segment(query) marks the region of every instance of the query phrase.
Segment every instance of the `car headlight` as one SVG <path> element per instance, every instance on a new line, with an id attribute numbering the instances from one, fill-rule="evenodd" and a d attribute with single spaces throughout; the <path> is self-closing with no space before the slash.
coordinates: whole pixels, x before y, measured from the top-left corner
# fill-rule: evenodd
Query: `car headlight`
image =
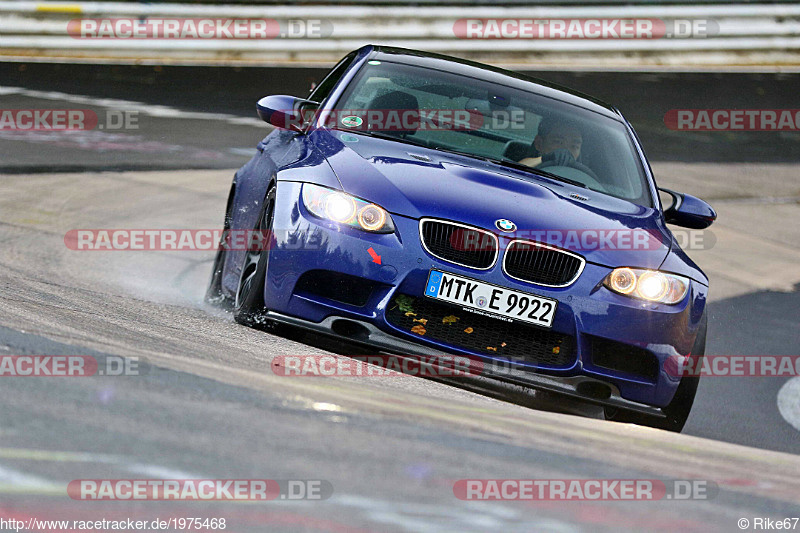
<path id="1" fill-rule="evenodd" d="M 391 217 L 388 212 L 378 205 L 365 201 L 340 191 L 306 183 L 302 189 L 302 197 L 305 208 L 316 217 L 328 220 L 373 233 L 392 233 L 395 229 Z"/>
<path id="2" fill-rule="evenodd" d="M 689 280 L 684 277 L 657 271 L 624 267 L 614 269 L 603 281 L 604 286 L 617 293 L 649 301 L 672 305 L 682 301 L 688 292 Z"/>

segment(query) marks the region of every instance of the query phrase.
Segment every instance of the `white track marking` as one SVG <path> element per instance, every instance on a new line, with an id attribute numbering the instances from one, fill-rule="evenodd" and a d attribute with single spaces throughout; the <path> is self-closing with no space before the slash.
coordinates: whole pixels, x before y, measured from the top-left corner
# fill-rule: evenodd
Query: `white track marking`
<path id="1" fill-rule="evenodd" d="M 777 395 L 777 406 L 780 413 L 787 423 L 788 423 L 796 429 L 800 431 L 800 377 L 793 377 L 782 386 Z"/>
<path id="2" fill-rule="evenodd" d="M 266 128 L 265 123 L 257 118 L 243 117 L 221 113 L 196 112 L 181 110 L 165 106 L 141 102 L 70 94 L 54 91 L 41 91 L 9 86 L 0 86 L 0 96 L 14 94 L 34 98 L 70 102 L 75 104 L 101 107 L 127 111 L 135 111 L 149 116 L 163 118 L 193 119 L 222 121 L 230 124 Z"/>
<path id="3" fill-rule="evenodd" d="M 0 465 L 0 487 L 6 490 L 22 492 L 40 491 L 47 492 L 64 490 L 64 486 L 44 478 L 16 470 Z"/>
<path id="4" fill-rule="evenodd" d="M 207 476 L 199 475 L 188 473 L 182 471 L 156 465 L 148 464 L 140 464 L 132 464 L 125 467 L 126 470 L 133 473 L 147 475 L 157 479 L 176 479 L 180 480 L 185 479 L 211 479 Z"/>
<path id="5" fill-rule="evenodd" d="M 114 455 L 82 452 L 59 451 L 19 448 L 6 448 L 0 448 L 0 458 L 16 460 L 50 461 L 61 462 L 87 462 L 109 464 L 125 463 L 124 457 Z"/>

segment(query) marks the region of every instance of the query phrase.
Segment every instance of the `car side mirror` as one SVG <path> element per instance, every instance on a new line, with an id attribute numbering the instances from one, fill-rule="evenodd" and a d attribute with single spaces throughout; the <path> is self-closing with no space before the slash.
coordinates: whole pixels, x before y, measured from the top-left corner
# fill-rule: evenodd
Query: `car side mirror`
<path id="1" fill-rule="evenodd" d="M 696 197 L 667 189 L 659 188 L 659 191 L 668 195 L 672 198 L 672 204 L 664 209 L 664 215 L 666 222 L 672 224 L 692 229 L 704 229 L 711 225 L 716 219 L 717 215 L 714 209 L 706 202 Z"/>
<path id="2" fill-rule="evenodd" d="M 291 96 L 283 95 L 272 95 L 261 98 L 256 105 L 259 117 L 265 122 L 279 128 L 287 129 L 291 129 L 302 132 L 308 120 L 310 120 L 319 105 L 318 103 Z"/>

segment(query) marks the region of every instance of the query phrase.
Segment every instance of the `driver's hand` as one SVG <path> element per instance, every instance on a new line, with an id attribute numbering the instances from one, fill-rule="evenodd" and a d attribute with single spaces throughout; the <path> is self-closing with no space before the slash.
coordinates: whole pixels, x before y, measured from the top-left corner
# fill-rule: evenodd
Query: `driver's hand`
<path id="1" fill-rule="evenodd" d="M 553 161 L 558 166 L 569 166 L 576 161 L 575 160 L 571 152 L 568 149 L 563 148 L 557 149 L 542 156 L 542 161 Z"/>

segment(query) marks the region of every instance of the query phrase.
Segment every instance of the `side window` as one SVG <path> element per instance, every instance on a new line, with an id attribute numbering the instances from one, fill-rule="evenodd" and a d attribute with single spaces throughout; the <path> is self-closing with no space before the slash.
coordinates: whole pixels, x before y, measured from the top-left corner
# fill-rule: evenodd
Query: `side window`
<path id="1" fill-rule="evenodd" d="M 340 79 L 355 57 L 356 53 L 352 52 L 338 63 L 325 77 L 321 83 L 312 90 L 308 98 L 309 100 L 321 103 L 328 97 L 333 88 Z"/>

